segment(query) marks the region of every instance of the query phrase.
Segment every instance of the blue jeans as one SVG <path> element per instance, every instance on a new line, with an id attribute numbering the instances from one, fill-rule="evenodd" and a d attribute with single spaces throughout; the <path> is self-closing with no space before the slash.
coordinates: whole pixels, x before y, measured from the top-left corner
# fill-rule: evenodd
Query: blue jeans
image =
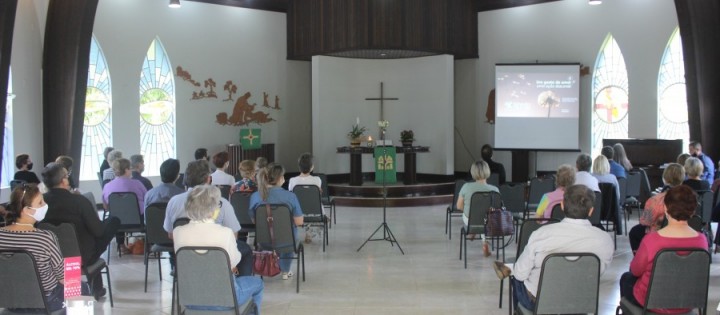
<path id="1" fill-rule="evenodd" d="M 293 252 L 288 252 L 284 253 L 280 253 L 279 256 L 279 265 L 282 272 L 286 273 L 290 271 L 292 266 L 293 258 L 295 257 L 295 253 Z M 293 226 L 294 239 L 295 239 L 297 243 L 298 238 L 298 234 L 297 229 Z M 283 244 L 276 244 L 277 248 L 283 246 Z M 289 247 L 289 244 L 286 245 Z"/>
<path id="2" fill-rule="evenodd" d="M 530 294 L 524 285 L 524 282 L 518 280 L 513 277 L 511 277 L 510 285 L 512 285 L 513 295 L 513 305 L 516 310 L 518 307 L 518 303 L 528 310 L 534 311 L 535 305 L 534 298 L 530 296 Z"/>
<path id="3" fill-rule="evenodd" d="M 256 315 L 259 315 L 263 296 L 264 285 L 262 280 L 258 277 L 248 276 L 240 276 L 235 278 L 236 299 L 239 304 L 243 304 L 252 297 L 257 309 Z M 186 305 L 188 309 L 200 310 L 221 311 L 232 309 L 231 308 L 219 306 L 201 305 Z"/>

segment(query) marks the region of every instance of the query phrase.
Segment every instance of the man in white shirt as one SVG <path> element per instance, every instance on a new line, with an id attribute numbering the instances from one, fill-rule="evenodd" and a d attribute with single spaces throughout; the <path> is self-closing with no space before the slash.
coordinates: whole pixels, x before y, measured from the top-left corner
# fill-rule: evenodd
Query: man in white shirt
<path id="1" fill-rule="evenodd" d="M 597 255 L 600 261 L 600 273 L 603 273 L 612 260 L 614 249 L 612 238 L 606 232 L 591 225 L 588 219 L 593 210 L 595 196 L 594 192 L 583 185 L 574 185 L 566 189 L 563 200 L 561 204 L 566 216 L 560 223 L 548 224 L 533 232 L 524 250 L 513 267 L 512 272 L 514 276 L 511 281 L 513 288 L 514 304 L 516 308 L 518 303 L 530 310 L 534 309 L 543 260 L 550 254 L 557 253 L 587 252 Z M 501 264 L 495 264 L 496 272 L 507 275 L 507 271 L 499 269 Z"/>
<path id="2" fill-rule="evenodd" d="M 576 162 L 576 166 L 577 170 L 574 184 L 580 184 L 584 185 L 594 191 L 600 192 L 599 183 L 597 179 L 590 173 L 592 165 L 592 159 L 588 154 L 582 153 L 577 157 Z"/>
<path id="3" fill-rule="evenodd" d="M 295 186 L 300 185 L 314 185 L 321 189 L 322 189 L 322 182 L 320 178 L 321 177 L 310 175 L 314 168 L 313 157 L 310 153 L 303 153 L 298 160 L 298 165 L 301 175 L 293 177 L 289 180 L 288 189 L 291 192 Z"/>

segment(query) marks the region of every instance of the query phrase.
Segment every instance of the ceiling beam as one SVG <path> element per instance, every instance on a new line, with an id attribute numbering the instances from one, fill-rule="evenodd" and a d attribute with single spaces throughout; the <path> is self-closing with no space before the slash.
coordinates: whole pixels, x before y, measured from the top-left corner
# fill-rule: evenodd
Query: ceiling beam
<path id="1" fill-rule="evenodd" d="M 230 6 L 261 10 L 277 12 L 286 13 L 288 5 L 287 0 L 181 0 L 184 1 L 191 1 L 212 4 Z"/>
<path id="2" fill-rule="evenodd" d="M 496 10 L 536 4 L 558 1 L 561 0 L 476 0 L 476 8 L 478 12 Z"/>

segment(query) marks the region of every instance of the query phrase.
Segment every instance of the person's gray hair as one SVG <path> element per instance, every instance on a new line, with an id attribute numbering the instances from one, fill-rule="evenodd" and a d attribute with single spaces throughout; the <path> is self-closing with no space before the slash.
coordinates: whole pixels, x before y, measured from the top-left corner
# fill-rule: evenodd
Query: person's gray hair
<path id="1" fill-rule="evenodd" d="M 598 175 L 606 175 L 610 173 L 610 169 L 609 162 L 605 156 L 603 155 L 598 155 L 595 159 L 593 163 L 593 173 L 597 174 Z"/>
<path id="2" fill-rule="evenodd" d="M 589 217 L 590 209 L 594 207 L 595 197 L 595 193 L 585 185 L 579 184 L 566 187 L 563 198 L 563 209 L 566 217 L 573 219 L 586 219 Z M 594 209 L 594 211 L 600 211 L 600 209 Z"/>
<path id="3" fill-rule="evenodd" d="M 144 164 L 144 159 L 143 155 L 139 154 L 135 154 L 130 157 L 131 168 L 134 169 L 136 169 L 137 168 L 139 164 Z"/>
<path id="4" fill-rule="evenodd" d="M 693 178 L 698 177 L 702 175 L 704 169 L 704 165 L 703 164 L 699 159 L 694 157 L 689 157 L 686 161 L 684 166 L 686 174 L 688 177 Z"/>
<path id="5" fill-rule="evenodd" d="M 491 174 L 489 165 L 483 160 L 479 160 L 475 162 L 474 162 L 471 167 L 471 174 L 474 180 L 488 179 L 489 178 Z"/>
<path id="6" fill-rule="evenodd" d="M 123 155 L 122 151 L 118 150 L 114 150 L 109 153 L 108 152 L 107 159 L 108 162 L 111 166 L 114 161 L 123 157 Z"/>
<path id="7" fill-rule="evenodd" d="M 587 154 L 583 153 L 579 155 L 578 156 L 576 160 L 576 167 L 579 171 L 583 171 L 588 172 L 591 170 L 592 162 L 591 157 Z"/>
<path id="8" fill-rule="evenodd" d="M 185 174 L 185 183 L 190 187 L 194 187 L 199 185 L 206 184 L 208 176 L 210 176 L 210 170 L 208 161 L 204 159 L 200 159 L 188 163 Z"/>
<path id="9" fill-rule="evenodd" d="M 576 176 L 575 168 L 568 164 L 564 164 L 559 166 L 557 170 L 556 177 L 556 186 L 560 187 L 564 187 L 566 188 L 573 185 L 575 182 L 575 174 Z"/>
<path id="10" fill-rule="evenodd" d="M 218 208 L 221 195 L 220 191 L 217 187 L 210 185 L 198 185 L 188 192 L 188 196 L 185 205 L 186 215 L 192 220 L 204 220 L 212 217 L 214 213 Z"/>
<path id="11" fill-rule="evenodd" d="M 63 179 L 67 176 L 68 173 L 63 164 L 52 162 L 47 164 L 47 165 L 43 170 L 41 174 L 43 182 L 47 188 L 53 188 L 57 187 L 61 184 Z"/>

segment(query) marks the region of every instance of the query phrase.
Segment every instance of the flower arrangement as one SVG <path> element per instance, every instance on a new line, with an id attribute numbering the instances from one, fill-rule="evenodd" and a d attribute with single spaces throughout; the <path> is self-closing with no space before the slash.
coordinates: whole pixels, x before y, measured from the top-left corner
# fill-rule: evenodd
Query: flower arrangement
<path id="1" fill-rule="evenodd" d="M 354 124 L 352 130 L 347 134 L 348 138 L 353 139 L 355 139 L 361 137 L 367 130 L 367 128 L 363 126 L 364 127 L 360 127 L 359 124 Z"/>
<path id="2" fill-rule="evenodd" d="M 385 120 L 380 120 L 382 121 L 378 121 L 378 127 L 380 127 L 383 131 L 387 129 L 389 125 L 389 121 Z"/>
<path id="3" fill-rule="evenodd" d="M 401 133 L 401 142 L 410 142 L 415 141 L 414 136 L 414 132 L 411 130 L 403 130 Z"/>

